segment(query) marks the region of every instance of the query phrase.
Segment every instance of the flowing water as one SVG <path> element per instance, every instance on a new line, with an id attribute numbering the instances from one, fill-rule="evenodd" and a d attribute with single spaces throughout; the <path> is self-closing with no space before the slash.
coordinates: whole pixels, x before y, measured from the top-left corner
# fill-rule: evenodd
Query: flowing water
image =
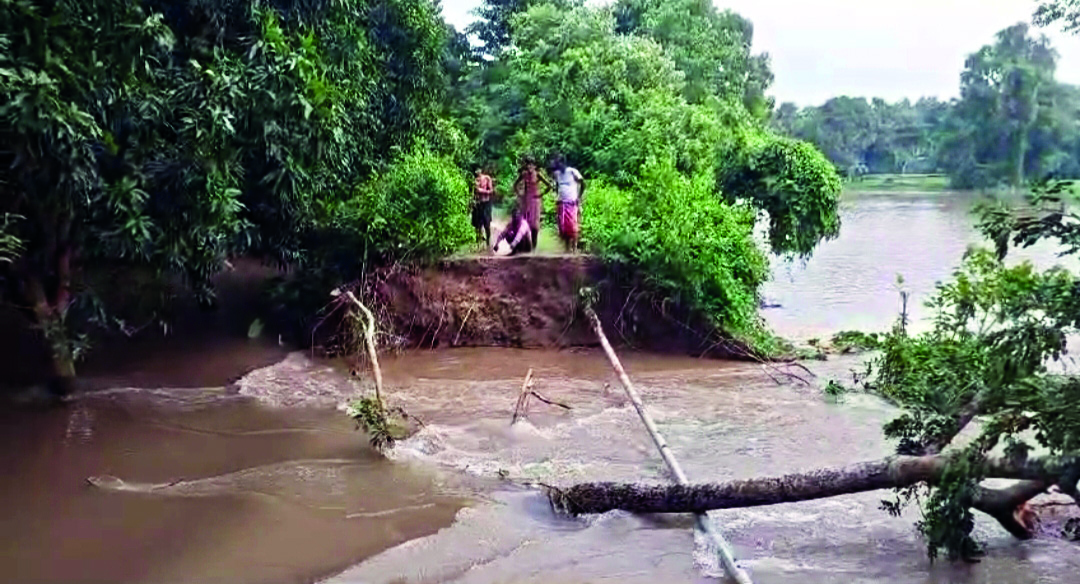
<path id="1" fill-rule="evenodd" d="M 911 293 L 908 310 L 916 324 L 928 315 L 923 303 L 938 281 L 948 280 L 961 261 L 964 252 L 972 245 L 992 246 L 978 234 L 972 214 L 979 197 L 969 193 L 893 193 L 889 194 L 853 194 L 845 196 L 841 205 L 842 228 L 839 238 L 820 245 L 809 261 L 775 261 L 773 268 L 773 280 L 765 286 L 764 292 L 769 305 L 780 306 L 764 310 L 764 315 L 774 329 L 791 338 L 824 337 L 845 329 L 886 331 L 893 324 L 900 310 L 899 290 Z M 1010 252 L 1009 262 L 1029 260 L 1039 267 L 1047 268 L 1059 264 L 1076 271 L 1080 264 L 1075 258 L 1058 258 L 1049 244 L 1040 243 L 1033 247 Z"/>
<path id="2" fill-rule="evenodd" d="M 392 401 L 424 420 L 425 428 L 381 459 L 370 451 L 337 406 L 364 388 L 333 366 L 255 340 L 189 344 L 112 361 L 90 372 L 98 390 L 50 411 L 15 410 L 0 414 L 0 575 L 9 582 L 309 582 L 329 577 L 331 582 L 710 582 L 718 570 L 703 543 L 695 541 L 690 518 L 639 516 L 618 512 L 582 519 L 557 518 L 529 483 L 566 484 L 584 480 L 666 480 L 663 466 L 601 353 L 589 349 L 560 352 L 478 349 L 409 353 L 383 362 Z M 623 359 L 657 422 L 693 481 L 770 475 L 882 456 L 890 452 L 879 430 L 894 412 L 875 398 L 855 395 L 838 404 L 825 401 L 816 386 L 773 381 L 778 374 L 754 365 L 629 353 Z M 990 521 L 979 520 L 978 531 L 991 548 L 985 561 L 974 565 L 930 564 L 913 525 L 918 516 L 892 518 L 877 508 L 887 493 L 868 493 L 812 502 L 719 512 L 713 515 L 756 582 L 857 582 L 1072 583 L 1080 571 L 1080 547 L 1050 538 L 1018 543 Z M 777 305 L 764 314 L 781 334 L 806 338 L 848 328 L 885 329 L 896 315 L 895 273 L 902 273 L 917 301 L 952 270 L 967 244 L 976 241 L 968 214 L 970 200 L 955 195 L 848 197 L 841 238 L 824 244 L 807 264 L 779 265 L 766 294 Z M 540 394 L 573 407 L 570 411 L 533 402 L 526 421 L 509 426 L 522 375 L 533 367 Z M 809 365 L 819 378 L 847 377 L 860 360 L 847 357 Z M 1031 257 L 1050 264 L 1052 255 L 1036 249 Z"/>

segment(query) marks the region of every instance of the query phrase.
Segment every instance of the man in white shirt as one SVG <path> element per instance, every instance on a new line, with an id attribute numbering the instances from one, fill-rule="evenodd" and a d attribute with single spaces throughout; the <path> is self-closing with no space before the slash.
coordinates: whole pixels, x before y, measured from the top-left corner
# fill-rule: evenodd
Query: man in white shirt
<path id="1" fill-rule="evenodd" d="M 578 170 L 568 166 L 561 155 L 557 155 L 553 158 L 551 166 L 553 181 L 556 185 L 557 195 L 557 221 L 560 237 L 563 241 L 567 254 L 577 250 L 580 228 L 580 207 L 584 194 L 586 186 L 584 178 Z"/>

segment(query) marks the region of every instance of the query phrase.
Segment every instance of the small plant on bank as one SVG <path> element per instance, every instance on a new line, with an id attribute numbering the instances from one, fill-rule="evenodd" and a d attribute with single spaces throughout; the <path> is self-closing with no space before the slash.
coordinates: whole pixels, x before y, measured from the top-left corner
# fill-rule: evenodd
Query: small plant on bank
<path id="1" fill-rule="evenodd" d="M 368 434 L 370 445 L 381 453 L 393 446 L 395 440 L 388 414 L 381 401 L 374 397 L 364 397 L 352 402 L 346 410 L 348 416 L 355 420 L 358 428 Z"/>

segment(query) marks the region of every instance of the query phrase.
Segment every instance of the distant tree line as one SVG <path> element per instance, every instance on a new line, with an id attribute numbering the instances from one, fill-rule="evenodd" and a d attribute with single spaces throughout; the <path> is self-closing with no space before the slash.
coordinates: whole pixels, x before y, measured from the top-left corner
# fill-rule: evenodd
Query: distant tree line
<path id="1" fill-rule="evenodd" d="M 879 98 L 834 97 L 821 106 L 799 108 L 793 103 L 783 103 L 774 112 L 772 123 L 781 131 L 816 144 L 844 175 L 853 178 L 870 173 L 946 173 L 955 188 L 1019 187 L 1030 182 L 1048 178 L 1080 178 L 1080 88 L 1059 82 L 1054 78 L 1058 55 L 1044 35 L 1034 33 L 1027 24 L 1021 23 L 1000 31 L 993 42 L 967 57 L 962 75 L 960 96 L 947 102 L 932 98 L 889 103 Z"/>

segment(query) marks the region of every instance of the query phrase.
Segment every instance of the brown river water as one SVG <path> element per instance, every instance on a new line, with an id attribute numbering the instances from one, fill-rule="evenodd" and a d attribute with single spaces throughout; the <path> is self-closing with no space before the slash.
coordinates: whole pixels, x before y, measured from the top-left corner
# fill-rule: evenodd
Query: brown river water
<path id="1" fill-rule="evenodd" d="M 718 573 L 712 554 L 694 535 L 689 517 L 647 517 L 618 512 L 581 519 L 557 518 L 529 482 L 568 484 L 584 480 L 664 480 L 662 463 L 602 355 L 594 350 L 540 351 L 469 349 L 410 353 L 384 360 L 390 400 L 422 418 L 426 428 L 381 458 L 372 452 L 339 407 L 365 389 L 337 366 L 283 350 L 274 342 L 216 339 L 114 356 L 87 370 L 96 390 L 53 410 L 4 409 L 0 420 L 0 580 L 17 583 L 144 582 L 164 583 L 393 582 L 708 582 Z M 623 361 L 691 480 L 714 480 L 775 474 L 881 456 L 891 452 L 879 429 L 895 411 L 870 396 L 850 396 L 839 404 L 824 400 L 816 384 L 846 376 L 861 363 L 856 356 L 807 365 L 816 373 L 815 386 L 776 383 L 759 365 L 626 353 Z M 1020 543 L 981 517 L 977 529 L 990 548 L 985 560 L 975 565 L 930 564 L 914 526 L 918 512 L 894 519 L 877 508 L 887 493 L 868 493 L 825 500 L 714 513 L 715 520 L 756 582 L 1075 583 L 1080 572 L 1080 546 L 1049 538 Z M 803 339 L 847 328 L 885 329 L 896 315 L 895 274 L 904 274 L 917 317 L 919 299 L 952 270 L 967 244 L 974 241 L 967 197 L 890 195 L 848 197 L 841 238 L 824 244 L 808 263 L 779 264 L 765 295 L 780 306 L 762 312 L 779 333 Z M 509 426 L 522 376 L 533 367 L 539 393 L 572 406 L 571 412 L 534 403 L 525 422 Z M 1053 255 L 1037 249 L 1029 257 L 1051 264 Z"/>

